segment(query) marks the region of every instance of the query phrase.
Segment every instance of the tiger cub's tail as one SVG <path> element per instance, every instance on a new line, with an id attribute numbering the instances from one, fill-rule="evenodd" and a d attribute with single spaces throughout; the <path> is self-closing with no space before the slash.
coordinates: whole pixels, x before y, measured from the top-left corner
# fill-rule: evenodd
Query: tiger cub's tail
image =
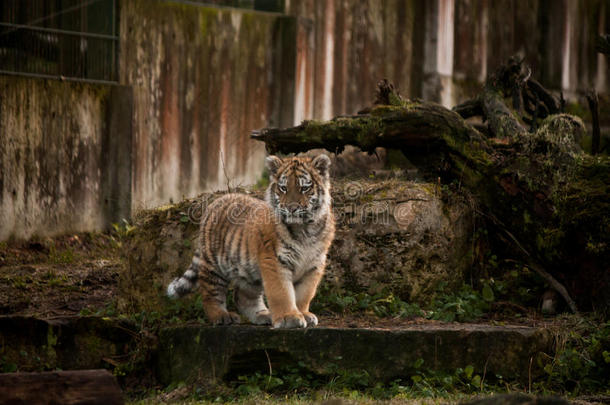
<path id="1" fill-rule="evenodd" d="M 167 295 L 171 298 L 178 298 L 185 295 L 194 289 L 199 275 L 199 270 L 201 266 L 201 256 L 199 250 L 195 250 L 192 261 L 190 265 L 183 275 L 173 280 L 167 287 Z"/>

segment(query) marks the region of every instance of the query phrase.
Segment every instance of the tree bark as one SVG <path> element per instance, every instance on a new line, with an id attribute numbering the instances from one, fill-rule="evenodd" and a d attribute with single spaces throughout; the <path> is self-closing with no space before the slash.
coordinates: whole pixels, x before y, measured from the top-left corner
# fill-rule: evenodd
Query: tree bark
<path id="1" fill-rule="evenodd" d="M 357 146 L 364 151 L 371 152 L 377 147 L 403 149 L 419 149 L 436 150 L 444 144 L 444 137 L 449 135 L 464 141 L 475 140 L 481 138 L 480 134 L 471 126 L 464 122 L 458 114 L 434 103 L 409 103 L 404 107 L 384 105 L 373 107 L 369 113 L 355 116 L 339 117 L 327 122 L 313 121 L 305 121 L 299 126 L 284 129 L 266 128 L 259 131 L 253 131 L 251 137 L 264 142 L 269 153 L 297 153 L 313 149 L 322 148 L 332 152 L 341 152 L 347 144 Z"/>

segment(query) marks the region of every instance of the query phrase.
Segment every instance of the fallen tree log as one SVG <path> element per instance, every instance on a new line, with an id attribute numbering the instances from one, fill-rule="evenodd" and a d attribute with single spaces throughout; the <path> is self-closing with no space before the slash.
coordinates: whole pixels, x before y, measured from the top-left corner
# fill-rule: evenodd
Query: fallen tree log
<path id="1" fill-rule="evenodd" d="M 307 121 L 296 127 L 284 129 L 269 128 L 253 132 L 252 138 L 265 142 L 269 153 L 297 153 L 320 147 L 337 153 L 349 144 L 369 152 L 378 147 L 399 149 L 420 169 L 447 182 L 455 181 L 469 189 L 476 198 L 482 212 L 489 213 L 488 217 L 502 219 L 502 227 L 490 220 L 490 226 L 501 232 L 504 228 L 526 252 L 516 249 L 534 271 L 538 267 L 559 280 L 578 304 L 586 309 L 596 309 L 606 312 L 610 309 L 610 248 L 610 219 L 610 161 L 607 156 L 592 156 L 583 152 L 578 143 L 585 133 L 585 126 L 579 118 L 564 114 L 550 114 L 538 126 L 537 119 L 560 108 L 561 103 L 554 98 L 538 97 L 545 106 L 544 113 L 533 119 L 534 133 L 529 133 L 525 125 L 504 101 L 516 87 L 514 81 L 529 80 L 529 75 L 522 75 L 520 62 L 512 61 L 487 80 L 479 104 L 488 123 L 491 138 L 487 138 L 463 120 L 459 114 L 433 103 L 403 100 L 394 96 L 392 105 L 375 105 L 364 114 L 348 117 L 339 117 L 327 122 Z M 537 83 L 531 87 L 538 94 L 549 93 Z M 477 103 L 461 110 L 470 115 Z M 570 304 L 571 298 L 564 293 L 565 300 Z"/>
<path id="2" fill-rule="evenodd" d="M 473 127 L 465 123 L 458 114 L 450 111 L 439 105 L 431 103 L 408 102 L 400 106 L 379 105 L 375 107 L 367 114 L 339 117 L 327 122 L 313 121 L 305 121 L 297 127 L 283 129 L 275 128 L 267 128 L 260 131 L 253 131 L 252 138 L 263 141 L 270 153 L 296 153 L 319 148 L 327 149 L 332 152 L 341 152 L 346 145 L 357 146 L 364 151 L 371 152 L 377 147 L 381 147 L 410 150 L 417 149 L 436 149 L 445 143 L 444 137 L 449 135 L 464 141 L 474 141 L 481 136 Z"/>
<path id="3" fill-rule="evenodd" d="M 79 404 L 120 405 L 124 404 L 121 390 L 114 376 L 106 370 L 79 370 L 77 371 L 62 371 L 27 373 L 10 373 L 0 374 L 0 402 L 8 404 L 53 404 L 74 405 Z"/>

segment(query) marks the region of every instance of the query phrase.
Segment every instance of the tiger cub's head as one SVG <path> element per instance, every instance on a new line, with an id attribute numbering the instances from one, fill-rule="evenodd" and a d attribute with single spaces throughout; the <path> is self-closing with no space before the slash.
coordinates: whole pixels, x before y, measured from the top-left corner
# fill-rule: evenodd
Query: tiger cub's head
<path id="1" fill-rule="evenodd" d="M 330 208 L 330 181 L 329 176 L 330 160 L 328 156 L 321 154 L 313 158 L 307 157 L 292 157 L 282 159 L 276 156 L 270 156 L 266 158 L 266 164 L 270 174 L 270 184 L 266 193 L 266 200 L 280 217 L 283 222 L 288 224 L 311 223 L 315 222 L 326 214 Z"/>

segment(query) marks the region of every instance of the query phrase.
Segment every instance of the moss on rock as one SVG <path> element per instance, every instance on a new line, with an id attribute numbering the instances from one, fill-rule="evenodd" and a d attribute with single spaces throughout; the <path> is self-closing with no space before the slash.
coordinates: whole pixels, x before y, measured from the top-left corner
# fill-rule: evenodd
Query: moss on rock
<path id="1" fill-rule="evenodd" d="M 423 304 L 428 303 L 439 286 L 459 287 L 471 262 L 472 211 L 469 206 L 459 199 L 443 200 L 441 191 L 434 185 L 396 179 L 381 181 L 361 179 L 357 181 L 334 181 L 333 192 L 334 207 L 337 220 L 337 236 L 330 252 L 326 281 L 352 292 L 371 291 L 386 288 L 408 301 Z M 173 278 L 182 274 L 188 266 L 197 243 L 199 220 L 203 208 L 221 194 L 206 194 L 196 199 L 192 199 L 158 209 L 142 211 L 136 218 L 125 245 L 129 265 L 119 279 L 119 309 L 126 312 L 157 311 L 167 308 L 169 302 L 165 297 L 165 288 Z M 250 193 L 255 197 L 262 198 L 262 191 Z"/>

